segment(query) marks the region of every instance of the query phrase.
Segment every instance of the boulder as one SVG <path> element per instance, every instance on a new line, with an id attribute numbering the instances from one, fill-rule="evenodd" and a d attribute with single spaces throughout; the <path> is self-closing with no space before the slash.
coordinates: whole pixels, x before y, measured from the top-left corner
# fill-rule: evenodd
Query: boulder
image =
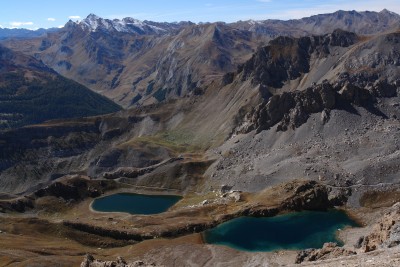
<path id="1" fill-rule="evenodd" d="M 395 97 L 397 94 L 397 88 L 396 84 L 390 84 L 386 81 L 378 81 L 373 85 L 372 90 L 374 96 L 379 97 Z"/>
<path id="2" fill-rule="evenodd" d="M 321 114 L 321 121 L 324 125 L 325 124 L 329 121 L 330 117 L 330 110 L 328 109 L 324 109 Z"/>
<path id="3" fill-rule="evenodd" d="M 143 267 L 158 266 L 153 263 L 147 263 L 143 261 L 139 260 L 131 263 L 127 263 L 122 257 L 117 257 L 116 261 L 102 261 L 94 259 L 93 255 L 87 254 L 84 259 L 80 266 L 83 267 L 137 267 L 141 266 Z"/>
<path id="4" fill-rule="evenodd" d="M 372 98 L 371 94 L 368 90 L 361 88 L 349 83 L 347 83 L 340 89 L 339 93 L 342 99 L 343 99 L 358 106 L 364 106 L 371 102 Z"/>

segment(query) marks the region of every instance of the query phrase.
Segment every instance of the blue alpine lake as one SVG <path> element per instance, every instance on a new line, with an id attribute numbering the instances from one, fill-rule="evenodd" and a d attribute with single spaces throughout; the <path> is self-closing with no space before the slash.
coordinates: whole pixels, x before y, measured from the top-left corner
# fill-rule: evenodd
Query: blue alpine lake
<path id="1" fill-rule="evenodd" d="M 124 212 L 132 214 L 140 214 L 144 215 L 155 214 L 161 213 L 166 211 L 172 206 L 178 202 L 182 197 L 178 196 L 164 195 L 147 195 L 127 193 L 119 193 L 95 199 L 92 204 L 92 209 L 96 211 L 105 212 Z"/>
<path id="2" fill-rule="evenodd" d="M 325 242 L 335 242 L 342 246 L 342 241 L 337 239 L 336 234 L 338 230 L 348 226 L 357 226 L 356 222 L 350 219 L 344 212 L 336 210 L 332 210 L 327 212 L 316 212 L 306 211 L 265 218 L 243 217 L 231 220 L 220 225 L 203 233 L 203 238 L 206 243 L 224 245 L 240 250 L 254 251 L 297 250 L 311 248 L 321 248 Z"/>

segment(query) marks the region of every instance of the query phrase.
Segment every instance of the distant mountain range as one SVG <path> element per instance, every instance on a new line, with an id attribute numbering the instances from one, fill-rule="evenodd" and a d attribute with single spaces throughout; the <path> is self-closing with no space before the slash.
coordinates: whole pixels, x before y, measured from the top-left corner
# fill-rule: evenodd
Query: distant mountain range
<path id="1" fill-rule="evenodd" d="M 28 38 L 32 38 L 44 36 L 48 33 L 53 32 L 55 32 L 59 30 L 58 28 L 54 28 L 44 29 L 43 28 L 36 30 L 30 30 L 21 28 L 21 29 L 0 28 L 0 40 L 10 38 L 24 38 L 22 39 Z"/>
<path id="2" fill-rule="evenodd" d="M 341 29 L 361 34 L 372 34 L 384 30 L 389 30 L 400 26 L 400 15 L 384 9 L 380 12 L 373 12 L 367 11 L 363 12 L 351 11 L 339 11 L 329 14 L 322 14 L 300 19 L 286 20 L 257 20 L 239 21 L 235 23 L 224 23 L 230 26 L 242 30 L 247 30 L 258 34 L 277 35 L 294 35 L 321 34 L 331 32 L 336 29 Z M 146 21 L 142 21 L 128 17 L 121 20 L 117 19 L 112 20 L 99 17 L 94 14 L 90 14 L 84 20 L 77 22 L 69 21 L 69 24 L 78 24 L 83 30 L 109 32 L 114 32 L 131 33 L 140 35 L 165 34 L 196 24 L 189 21 L 185 22 L 165 23 Z"/>
<path id="3" fill-rule="evenodd" d="M 313 34 L 324 34 L 332 32 L 336 29 L 340 29 L 360 34 L 373 34 L 390 30 L 396 29 L 400 27 L 400 15 L 384 9 L 380 12 L 373 12 L 367 11 L 363 12 L 351 11 L 346 11 L 340 10 L 336 12 L 328 14 L 322 14 L 304 18 L 284 21 L 284 20 L 241 21 L 231 24 L 232 26 L 240 29 L 247 30 L 261 34 L 279 35 L 302 36 Z"/>
<path id="4" fill-rule="evenodd" d="M 266 45 L 269 41 L 278 36 L 298 37 L 310 35 L 332 33 L 336 28 L 362 35 L 373 35 L 378 33 L 389 32 L 400 28 L 400 16 L 385 9 L 380 12 L 339 11 L 329 14 L 324 14 L 296 20 L 284 20 L 241 21 L 234 23 L 215 23 L 195 24 L 190 22 L 164 23 L 141 21 L 131 18 L 109 20 L 91 14 L 80 22 L 69 21 L 61 30 L 47 32 L 43 36 L 27 39 L 9 39 L 1 42 L 6 46 L 39 59 L 62 75 L 83 84 L 89 88 L 110 98 L 124 107 L 157 103 L 166 99 L 177 98 L 192 94 L 198 94 L 218 77 L 222 77 L 227 72 L 236 71 L 237 67 L 250 58 L 257 48 Z"/>

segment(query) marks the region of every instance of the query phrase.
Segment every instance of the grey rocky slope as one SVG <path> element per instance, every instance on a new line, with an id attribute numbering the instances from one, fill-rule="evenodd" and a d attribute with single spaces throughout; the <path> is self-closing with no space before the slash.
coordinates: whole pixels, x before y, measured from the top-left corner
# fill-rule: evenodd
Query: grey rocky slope
<path id="1" fill-rule="evenodd" d="M 291 38 L 279 38 L 258 51 L 266 51 L 267 60 L 261 60 L 256 64 L 258 58 L 262 58 L 259 52 L 236 72 L 212 83 L 200 95 L 139 109 L 134 109 L 103 117 L 65 122 L 52 122 L 39 127 L 30 127 L 1 135 L 2 151 L 12 151 L 2 157 L 0 181 L 4 191 L 11 193 L 20 193 L 35 186 L 41 186 L 60 176 L 72 173 L 87 174 L 95 178 L 109 177 L 140 185 L 185 190 L 207 190 L 226 184 L 245 191 L 257 191 L 267 186 L 296 178 L 306 178 L 315 179 L 330 185 L 332 189 L 351 194 L 350 203 L 356 206 L 364 191 L 395 186 L 399 172 L 398 159 L 399 112 L 398 83 L 395 82 L 399 68 L 394 60 L 389 60 L 398 48 L 395 41 L 399 33 L 395 32 L 364 39 L 350 33 L 340 31 L 332 34 L 317 37 Z M 364 65 L 356 66 L 346 64 L 353 56 L 359 58 L 371 50 L 377 52 L 376 68 L 371 68 L 371 72 L 365 72 Z M 283 77 L 280 81 L 281 88 L 271 86 L 267 73 L 275 71 Z M 296 69 L 294 62 L 301 59 L 310 66 L 306 69 Z M 312 84 L 302 90 L 294 86 L 300 80 Z M 299 52 L 292 57 L 287 57 L 284 50 Z M 276 56 L 268 57 L 268 53 L 275 50 L 282 51 Z M 371 82 L 364 83 L 363 75 L 371 77 Z M 16 152 L 10 148 L 17 144 L 19 148 Z M 368 67 L 371 61 L 360 61 Z M 319 72 L 325 65 L 326 73 Z M 388 76 L 388 69 L 393 75 Z"/>
<path id="2" fill-rule="evenodd" d="M 263 187 L 294 178 L 309 178 L 319 180 L 330 185 L 338 190 L 347 190 L 354 198 L 350 198 L 350 203 L 357 206 L 359 197 L 366 191 L 381 188 L 393 188 L 398 186 L 397 180 L 400 170 L 398 166 L 399 108 L 398 110 L 399 72 L 396 54 L 399 48 L 397 44 L 398 32 L 391 33 L 361 40 L 350 34 L 343 32 L 338 35 L 327 35 L 323 37 L 306 37 L 298 39 L 278 38 L 268 46 L 260 49 L 233 77 L 231 86 L 235 87 L 244 81 L 250 81 L 255 89 L 260 91 L 264 97 L 261 103 L 243 114 L 235 135 L 221 147 L 213 152 L 219 158 L 208 171 L 211 185 L 226 184 L 238 189 L 256 191 Z M 272 70 L 279 70 L 273 81 L 270 77 Z M 376 55 L 375 61 L 369 56 L 371 51 Z M 285 56 L 285 51 L 292 51 L 291 56 Z M 358 65 L 351 63 L 357 58 Z M 388 71 L 381 72 L 383 65 Z"/>
<path id="3" fill-rule="evenodd" d="M 102 93 L 125 107 L 141 104 L 150 104 L 173 98 L 202 93 L 202 88 L 225 73 L 236 70 L 237 66 L 249 59 L 257 47 L 265 45 L 268 41 L 277 36 L 293 36 L 297 37 L 315 34 L 325 34 L 333 31 L 337 28 L 359 34 L 375 34 L 396 29 L 400 27 L 400 18 L 397 14 L 384 10 L 380 12 L 339 11 L 331 14 L 318 15 L 298 20 L 282 21 L 278 20 L 254 21 L 231 23 L 215 23 L 195 24 L 187 22 L 175 23 L 158 23 L 127 18 L 120 20 L 107 20 L 92 14 L 80 22 L 70 22 L 60 31 L 43 37 L 30 40 L 7 40 L 5 45 L 39 58 L 63 75 L 79 82 L 98 92 Z"/>

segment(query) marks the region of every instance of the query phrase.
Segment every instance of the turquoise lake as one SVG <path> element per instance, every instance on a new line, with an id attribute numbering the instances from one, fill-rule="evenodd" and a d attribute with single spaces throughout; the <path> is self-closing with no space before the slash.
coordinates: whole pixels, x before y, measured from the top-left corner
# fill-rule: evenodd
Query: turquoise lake
<path id="1" fill-rule="evenodd" d="M 357 226 L 357 224 L 352 220 L 342 211 L 333 210 L 326 212 L 313 212 L 309 211 L 294 213 L 267 218 L 242 217 L 228 221 L 212 229 L 208 230 L 203 233 L 203 237 L 206 243 L 224 245 L 240 250 L 257 252 L 256 251 L 293 250 L 312 248 L 321 248 L 325 242 L 335 242 L 342 246 L 341 241 L 336 238 L 337 231 L 347 226 Z"/>
<path id="2" fill-rule="evenodd" d="M 124 212 L 132 214 L 141 214 L 143 215 L 156 214 L 164 212 L 179 201 L 182 197 L 178 196 L 162 195 L 146 195 L 127 193 L 119 193 L 99 198 L 94 200 L 91 207 L 96 211 L 105 212 Z"/>

